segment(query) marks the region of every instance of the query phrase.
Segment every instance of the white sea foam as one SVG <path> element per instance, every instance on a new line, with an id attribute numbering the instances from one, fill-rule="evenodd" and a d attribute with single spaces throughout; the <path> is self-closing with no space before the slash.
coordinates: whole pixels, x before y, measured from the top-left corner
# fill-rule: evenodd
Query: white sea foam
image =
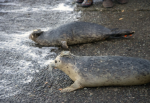
<path id="1" fill-rule="evenodd" d="M 73 11 L 74 10 L 73 7 L 70 6 L 63 3 L 59 4 L 54 6 L 55 7 L 51 7 L 48 5 L 37 6 L 29 7 L 21 7 L 21 5 L 16 5 L 14 4 L 16 6 L 20 6 L 20 8 L 19 9 L 15 9 L 9 10 L 1 9 L 0 12 L 9 12 L 20 13 L 24 12 L 22 13 L 29 12 L 34 12 L 49 11 L 63 11 L 64 12 L 69 11 Z M 13 5 L 13 2 L 12 4 L 6 4 L 8 3 L 4 4 L 0 4 L 3 5 Z"/>
<path id="2" fill-rule="evenodd" d="M 74 10 L 71 6 L 67 5 L 64 5 L 66 4 L 62 3 L 58 5 L 51 10 L 65 11 L 73 11 Z"/>

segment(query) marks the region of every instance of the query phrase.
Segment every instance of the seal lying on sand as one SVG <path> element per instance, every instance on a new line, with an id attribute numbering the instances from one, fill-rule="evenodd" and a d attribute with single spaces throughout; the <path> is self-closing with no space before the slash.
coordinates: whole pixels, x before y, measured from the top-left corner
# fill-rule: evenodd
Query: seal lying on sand
<path id="1" fill-rule="evenodd" d="M 121 30 L 115 29 L 111 30 L 107 28 L 97 24 L 85 22 L 71 22 L 71 23 L 63 25 L 57 28 L 52 30 L 46 31 L 45 32 L 38 29 L 34 31 L 30 34 L 29 38 L 38 44 L 44 46 L 62 46 L 64 48 L 68 48 L 68 45 L 71 45 L 85 43 L 93 42 L 101 40 L 104 40 L 108 38 L 115 37 L 120 37 L 125 36 L 125 37 L 134 33 L 133 31 L 125 30 Z"/>
<path id="2" fill-rule="evenodd" d="M 150 62 L 147 60 L 142 59 L 138 58 L 127 57 L 117 56 L 76 56 L 72 54 L 68 51 L 64 51 L 58 56 L 57 56 L 55 60 L 50 63 L 50 68 L 54 67 L 59 69 L 66 73 L 74 82 L 72 85 L 66 88 L 62 89 L 61 93 L 62 92 L 68 92 L 73 91 L 80 88 L 87 87 L 106 86 L 122 86 L 135 85 L 139 85 L 144 84 L 150 82 Z"/>

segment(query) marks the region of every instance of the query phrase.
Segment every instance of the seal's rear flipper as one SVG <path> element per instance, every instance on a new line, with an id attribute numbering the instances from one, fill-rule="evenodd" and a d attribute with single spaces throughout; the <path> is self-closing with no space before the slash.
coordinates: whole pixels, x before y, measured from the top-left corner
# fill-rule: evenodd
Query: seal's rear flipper
<path id="1" fill-rule="evenodd" d="M 63 48 L 68 49 L 67 41 L 61 41 L 61 44 Z"/>
<path id="2" fill-rule="evenodd" d="M 112 34 L 111 32 L 111 37 L 118 37 L 116 38 L 121 37 L 125 37 L 126 38 L 127 37 L 131 37 L 133 33 L 134 35 L 135 31 L 128 30 L 126 29 L 120 30 L 117 28 L 111 30 Z"/>

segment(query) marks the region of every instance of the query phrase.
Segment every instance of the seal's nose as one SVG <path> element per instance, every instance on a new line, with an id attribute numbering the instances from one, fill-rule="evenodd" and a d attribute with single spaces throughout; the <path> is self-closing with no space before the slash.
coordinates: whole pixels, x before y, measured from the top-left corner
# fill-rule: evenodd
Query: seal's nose
<path id="1" fill-rule="evenodd" d="M 55 60 L 55 63 L 57 63 L 57 60 Z"/>
<path id="2" fill-rule="evenodd" d="M 54 67 L 53 62 L 50 62 L 49 66 L 48 71 L 52 71 L 52 70 Z"/>
<path id="3" fill-rule="evenodd" d="M 53 67 L 55 67 L 55 63 L 54 60 L 49 63 L 49 67 L 55 68 Z"/>
<path id="4" fill-rule="evenodd" d="M 53 68 L 56 66 L 53 64 L 48 65 Z"/>

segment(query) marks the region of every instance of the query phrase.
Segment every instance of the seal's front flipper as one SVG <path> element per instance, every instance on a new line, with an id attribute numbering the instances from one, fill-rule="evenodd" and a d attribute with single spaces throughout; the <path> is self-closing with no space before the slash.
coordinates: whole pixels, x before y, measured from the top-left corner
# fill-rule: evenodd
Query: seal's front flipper
<path id="1" fill-rule="evenodd" d="M 68 46 L 66 41 L 61 41 L 61 44 L 63 48 L 68 49 Z"/>
<path id="2" fill-rule="evenodd" d="M 69 92 L 73 91 L 77 89 L 83 88 L 78 81 L 75 81 L 72 85 L 68 87 L 61 90 L 61 93 L 65 92 Z"/>

